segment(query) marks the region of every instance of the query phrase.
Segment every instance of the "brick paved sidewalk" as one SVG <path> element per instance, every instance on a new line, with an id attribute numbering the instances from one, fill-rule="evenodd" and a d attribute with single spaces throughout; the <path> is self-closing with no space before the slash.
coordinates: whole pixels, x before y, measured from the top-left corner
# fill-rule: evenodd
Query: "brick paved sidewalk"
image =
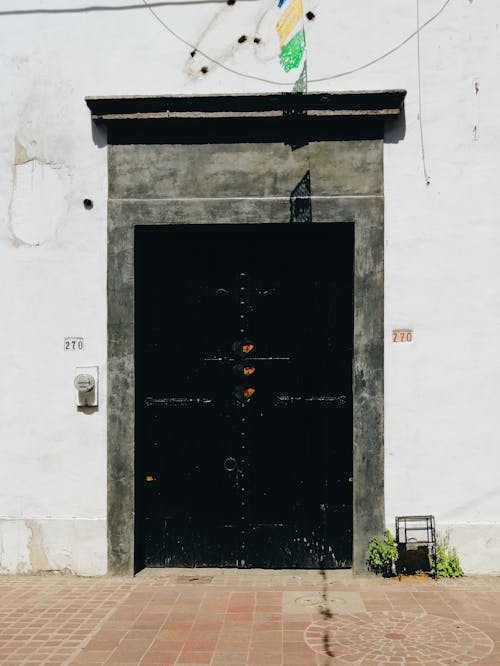
<path id="1" fill-rule="evenodd" d="M 55 575 L 37 576 L 0 576 L 0 664 L 7 666 L 23 664 L 135 664 L 234 666 L 333 666 L 348 664 L 423 664 L 427 666 L 459 664 L 500 664 L 500 577 L 469 577 L 461 580 L 436 582 L 423 578 L 354 580 L 349 572 L 288 571 L 170 570 L 145 571 L 132 580 L 113 578 L 86 579 Z"/>

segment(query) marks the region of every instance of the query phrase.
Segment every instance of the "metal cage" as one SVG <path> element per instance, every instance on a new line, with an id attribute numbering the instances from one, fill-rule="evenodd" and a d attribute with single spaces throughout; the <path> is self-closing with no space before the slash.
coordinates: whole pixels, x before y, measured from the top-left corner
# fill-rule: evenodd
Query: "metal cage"
<path id="1" fill-rule="evenodd" d="M 437 575 L 437 557 L 436 540 L 435 517 L 432 515 L 422 515 L 418 516 L 398 516 L 395 518 L 396 540 L 399 551 L 402 546 L 406 551 L 417 549 L 421 546 L 427 546 L 429 555 L 430 562 L 433 567 L 435 579 Z"/>

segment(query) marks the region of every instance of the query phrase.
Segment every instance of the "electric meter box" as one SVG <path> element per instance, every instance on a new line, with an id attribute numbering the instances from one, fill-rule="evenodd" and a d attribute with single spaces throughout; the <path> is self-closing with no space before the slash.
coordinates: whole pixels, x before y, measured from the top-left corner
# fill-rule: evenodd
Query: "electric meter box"
<path id="1" fill-rule="evenodd" d="M 75 370 L 74 386 L 76 393 L 76 403 L 77 407 L 98 407 L 98 366 L 87 366 L 85 367 L 77 367 Z"/>

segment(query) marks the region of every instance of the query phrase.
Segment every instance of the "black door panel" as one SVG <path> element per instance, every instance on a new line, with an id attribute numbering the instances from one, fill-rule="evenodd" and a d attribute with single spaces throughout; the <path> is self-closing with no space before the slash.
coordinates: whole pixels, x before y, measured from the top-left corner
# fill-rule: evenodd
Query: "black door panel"
<path id="1" fill-rule="evenodd" d="M 136 445 L 138 536 L 143 545 L 147 566 L 349 567 L 352 554 L 352 305 L 353 229 L 351 224 L 269 225 L 136 227 Z"/>

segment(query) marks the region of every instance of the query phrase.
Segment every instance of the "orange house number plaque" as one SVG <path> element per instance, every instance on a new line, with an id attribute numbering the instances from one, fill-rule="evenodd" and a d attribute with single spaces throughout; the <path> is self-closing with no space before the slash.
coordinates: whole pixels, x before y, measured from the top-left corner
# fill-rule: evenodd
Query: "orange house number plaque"
<path id="1" fill-rule="evenodd" d="M 413 342 L 413 330 L 409 329 L 394 329 L 392 332 L 392 341 L 395 343 L 406 343 Z"/>

